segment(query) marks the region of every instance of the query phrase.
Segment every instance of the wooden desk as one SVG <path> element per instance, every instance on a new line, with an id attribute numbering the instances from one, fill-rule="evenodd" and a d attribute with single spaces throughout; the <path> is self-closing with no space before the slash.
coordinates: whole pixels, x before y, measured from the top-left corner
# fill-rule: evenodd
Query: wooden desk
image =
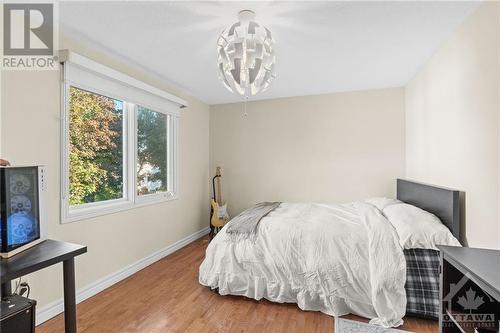
<path id="1" fill-rule="evenodd" d="M 86 246 L 79 245 L 55 240 L 47 240 L 8 259 L 1 259 L 0 264 L 0 277 L 2 296 L 11 295 L 11 281 L 20 277 L 53 265 L 62 262 L 63 266 L 64 298 L 64 306 L 65 328 L 65 333 L 76 333 L 77 329 L 76 320 L 76 295 L 75 282 L 74 257 L 87 252 Z"/>

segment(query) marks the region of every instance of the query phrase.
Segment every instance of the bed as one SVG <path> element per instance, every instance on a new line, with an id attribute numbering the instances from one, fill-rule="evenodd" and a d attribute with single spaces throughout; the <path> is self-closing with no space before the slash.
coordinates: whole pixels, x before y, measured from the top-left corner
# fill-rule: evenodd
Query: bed
<path id="1" fill-rule="evenodd" d="M 407 267 L 405 288 L 407 300 L 406 315 L 430 319 L 439 320 L 439 285 L 440 263 L 439 251 L 428 249 L 405 249 L 404 253 Z M 444 225 L 448 228 L 455 238 L 461 240 L 461 221 L 464 193 L 457 190 L 430 185 L 406 180 L 397 179 L 397 199 L 421 208 L 437 216 Z"/>
<path id="2" fill-rule="evenodd" d="M 200 267 L 199 283 L 217 290 L 222 295 L 240 295 L 255 299 L 265 298 L 271 301 L 296 303 L 303 310 L 319 311 L 334 316 L 352 313 L 371 318 L 371 323 L 388 327 L 401 325 L 404 314 L 436 319 L 438 314 L 439 258 L 436 245 L 460 245 L 457 239 L 460 233 L 460 191 L 397 179 L 397 199 L 378 198 L 345 204 L 297 203 L 282 203 L 259 218 L 255 231 L 242 238 L 234 236 L 232 232 L 239 221 L 237 217 L 228 223 L 208 246 L 205 259 Z"/>

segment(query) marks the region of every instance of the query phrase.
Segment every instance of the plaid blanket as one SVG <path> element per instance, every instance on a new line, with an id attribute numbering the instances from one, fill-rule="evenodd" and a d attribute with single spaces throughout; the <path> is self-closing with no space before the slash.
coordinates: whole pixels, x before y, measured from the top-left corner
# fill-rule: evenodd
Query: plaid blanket
<path id="1" fill-rule="evenodd" d="M 226 233 L 231 240 L 235 241 L 248 238 L 255 236 L 258 225 L 261 220 L 280 205 L 280 202 L 261 202 L 246 210 L 245 210 L 231 220 L 228 224 L 226 229 Z"/>
<path id="2" fill-rule="evenodd" d="M 407 278 L 405 287 L 407 296 L 407 300 L 406 315 L 426 318 L 439 319 L 439 274 L 440 258 L 439 251 L 423 249 L 409 249 L 404 251 L 407 267 Z"/>

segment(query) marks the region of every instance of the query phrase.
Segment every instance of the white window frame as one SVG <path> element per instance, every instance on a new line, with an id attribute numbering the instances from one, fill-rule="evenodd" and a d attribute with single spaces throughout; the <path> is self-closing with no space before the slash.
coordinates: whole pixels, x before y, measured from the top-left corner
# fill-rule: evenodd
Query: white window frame
<path id="1" fill-rule="evenodd" d="M 141 205 L 175 199 L 177 198 L 177 162 L 178 138 L 177 136 L 178 130 L 177 126 L 178 122 L 178 118 L 166 113 L 152 109 L 143 105 L 134 105 L 133 115 L 135 119 L 134 122 L 134 150 L 132 153 L 134 157 L 135 174 L 135 178 L 137 181 L 137 162 L 138 156 L 137 143 L 137 121 L 138 107 L 140 106 L 146 108 L 151 111 L 165 114 L 167 116 L 166 120 L 167 134 L 167 170 L 172 170 L 172 172 L 168 172 L 167 177 L 167 183 L 168 189 L 164 192 L 141 195 L 137 195 L 137 190 L 135 191 L 136 199 L 135 198 L 136 204 Z"/>
<path id="2" fill-rule="evenodd" d="M 177 111 L 188 104 L 185 101 L 119 72 L 74 53 L 63 50 L 60 54 L 60 59 L 63 64 L 62 76 L 61 101 L 62 114 L 61 123 L 62 127 L 61 200 L 61 223 L 67 223 L 109 214 L 129 209 L 178 199 L 178 155 L 179 137 L 178 133 L 180 112 Z M 70 206 L 69 200 L 69 97 L 70 87 L 72 87 L 119 100 L 123 102 L 123 198 Z M 167 163 L 168 177 L 167 181 L 168 191 L 144 195 L 137 195 L 137 106 L 150 109 L 151 111 L 163 113 L 167 116 Z M 79 70 L 85 70 L 85 74 L 92 73 L 97 79 L 102 87 L 103 77 L 116 87 L 122 84 L 125 91 L 130 91 L 131 87 L 137 91 L 135 100 L 129 102 L 125 96 L 119 96 L 103 89 L 92 86 L 92 79 L 86 79 L 84 84 L 73 73 L 71 77 L 67 76 L 66 65 L 77 66 Z M 162 100 L 174 103 L 179 108 L 160 107 Z M 148 98 L 149 95 L 154 95 L 151 105 Z M 139 101 L 137 96 L 142 97 Z"/>

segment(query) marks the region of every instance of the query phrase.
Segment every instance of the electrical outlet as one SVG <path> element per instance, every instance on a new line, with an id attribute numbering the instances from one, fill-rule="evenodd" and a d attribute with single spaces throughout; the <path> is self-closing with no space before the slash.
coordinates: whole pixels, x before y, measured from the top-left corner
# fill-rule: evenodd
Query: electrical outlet
<path id="1" fill-rule="evenodd" d="M 26 284 L 31 285 L 31 281 L 30 276 L 23 276 L 21 279 L 21 283 L 28 283 Z"/>
<path id="2" fill-rule="evenodd" d="M 18 292 L 20 296 L 23 296 L 28 293 L 29 287 L 27 283 L 23 282 L 24 283 L 21 283 L 19 290 L 19 292 Z"/>
<path id="3" fill-rule="evenodd" d="M 27 276 L 23 276 L 20 280 L 16 280 L 13 287 L 13 292 L 17 286 L 17 294 L 24 297 L 28 297 L 30 293 L 30 284 L 29 279 Z M 18 287 L 17 284 L 17 283 L 19 283 Z"/>

